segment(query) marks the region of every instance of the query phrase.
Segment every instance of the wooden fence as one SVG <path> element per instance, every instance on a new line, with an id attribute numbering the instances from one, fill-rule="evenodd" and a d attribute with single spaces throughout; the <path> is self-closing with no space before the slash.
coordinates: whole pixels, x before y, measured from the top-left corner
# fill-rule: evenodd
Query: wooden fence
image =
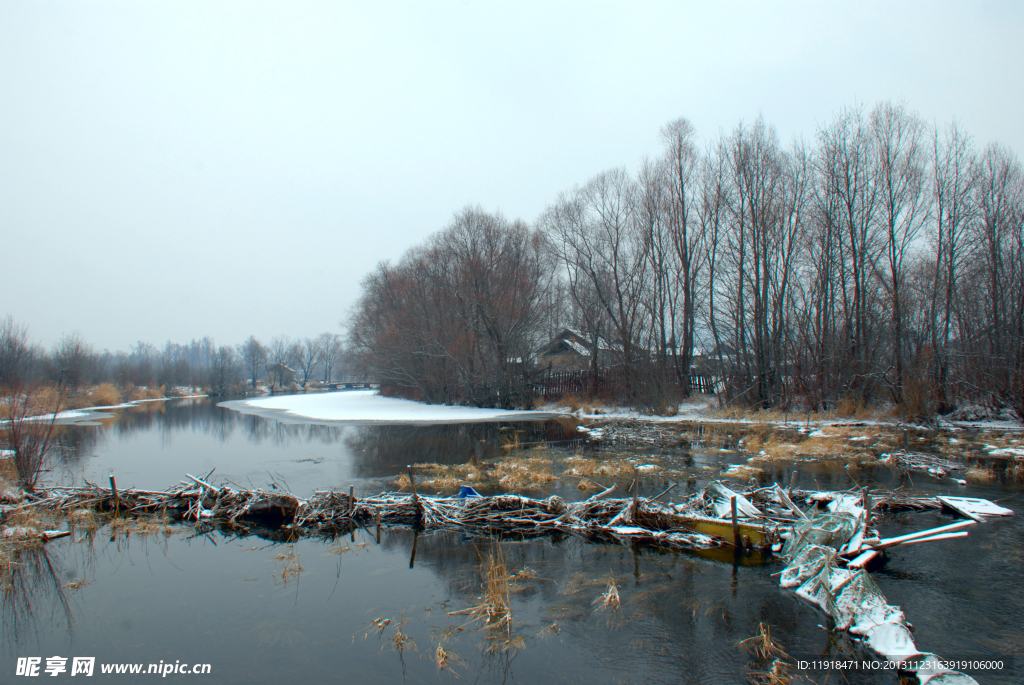
<path id="1" fill-rule="evenodd" d="M 551 373 L 540 379 L 535 387 L 535 393 L 547 400 L 554 400 L 568 394 L 575 395 L 619 395 L 624 391 L 625 385 L 624 372 L 620 369 L 600 369 L 595 379 L 590 370 L 582 370 Z M 690 389 L 694 392 L 714 394 L 719 383 L 715 377 L 705 374 L 690 374 Z"/>

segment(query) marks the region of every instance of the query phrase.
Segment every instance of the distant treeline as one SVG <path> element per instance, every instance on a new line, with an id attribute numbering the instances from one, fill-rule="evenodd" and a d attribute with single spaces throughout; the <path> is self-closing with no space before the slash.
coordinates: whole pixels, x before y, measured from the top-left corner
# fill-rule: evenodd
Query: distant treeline
<path id="1" fill-rule="evenodd" d="M 49 350 L 31 340 L 27 327 L 9 316 L 0 321 L 0 390 L 21 386 L 30 387 L 43 383 L 63 384 L 72 389 L 109 383 L 120 387 L 155 388 L 201 388 L 217 394 L 238 391 L 262 382 L 280 387 L 301 384 L 304 388 L 309 381 L 329 382 L 342 371 L 342 337 L 328 332 L 315 337 L 292 340 L 287 336 L 278 336 L 266 345 L 252 336 L 239 346 L 216 345 L 210 336 L 184 344 L 168 342 L 161 348 L 142 342 L 133 345 L 129 351 L 98 352 L 77 333 L 66 334 Z"/>
<path id="2" fill-rule="evenodd" d="M 820 409 L 891 402 L 913 415 L 944 413 L 966 400 L 1024 411 L 1024 175 L 1017 155 L 997 143 L 980 149 L 956 122 L 933 127 L 903 105 L 884 101 L 873 108 L 844 108 L 808 140 L 782 145 L 773 127 L 760 119 L 701 142 L 686 119 L 663 128 L 661 156 L 642 160 L 635 174 L 615 168 L 561 194 L 533 227 L 473 208 L 458 213 L 450 225 L 395 263 L 382 263 L 367 277 L 350 325 L 351 348 L 362 370 L 398 393 L 438 402 L 526 404 L 538 375 L 537 352 L 558 329 L 571 328 L 587 340 L 595 366 L 601 345 L 612 350 L 624 382 L 622 399 L 644 408 L 660 410 L 689 394 L 690 366 L 712 368 L 724 384 L 724 399 L 751 406 Z"/>

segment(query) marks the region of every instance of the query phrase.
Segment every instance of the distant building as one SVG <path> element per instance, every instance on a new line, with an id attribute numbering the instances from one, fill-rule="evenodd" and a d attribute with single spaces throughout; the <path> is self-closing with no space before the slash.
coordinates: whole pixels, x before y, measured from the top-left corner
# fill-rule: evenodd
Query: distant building
<path id="1" fill-rule="evenodd" d="M 283 363 L 280 363 L 269 366 L 268 370 L 268 378 L 272 384 L 278 387 L 285 387 L 295 383 L 296 375 L 296 371 Z"/>
<path id="2" fill-rule="evenodd" d="M 564 329 L 537 352 L 537 367 L 555 372 L 585 370 L 591 367 L 592 345 L 583 335 L 569 329 Z M 614 363 L 617 356 L 604 339 L 599 339 L 597 365 L 602 366 Z"/>

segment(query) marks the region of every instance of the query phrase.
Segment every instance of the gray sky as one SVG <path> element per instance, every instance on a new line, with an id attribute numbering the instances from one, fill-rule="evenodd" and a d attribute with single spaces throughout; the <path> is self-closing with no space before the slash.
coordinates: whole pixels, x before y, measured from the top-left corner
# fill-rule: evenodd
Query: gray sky
<path id="1" fill-rule="evenodd" d="M 763 113 L 784 138 L 813 138 L 815 128 L 846 104 L 901 98 L 930 121 L 958 118 L 980 146 L 995 140 L 1024 151 L 1024 12 L 1020 3 L 805 3 L 687 3 L 513 2 L 442 3 L 236 2 L 33 2 L 0 0 L 0 317 L 9 312 L 46 345 L 73 329 L 100 348 L 125 349 L 138 339 L 155 343 L 212 335 L 220 344 L 286 333 L 294 337 L 339 329 L 365 272 L 444 226 L 454 212 L 469 203 L 532 222 L 559 193 L 614 165 L 634 168 L 641 155 L 658 153 L 658 130 L 666 122 L 686 115 L 704 138 Z"/>

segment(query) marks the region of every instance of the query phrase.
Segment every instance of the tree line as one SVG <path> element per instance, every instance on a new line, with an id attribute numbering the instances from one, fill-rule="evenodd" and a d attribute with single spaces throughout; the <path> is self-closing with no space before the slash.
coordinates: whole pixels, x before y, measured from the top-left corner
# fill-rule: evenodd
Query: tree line
<path id="1" fill-rule="evenodd" d="M 305 387 L 310 381 L 329 382 L 343 371 L 343 337 L 336 333 L 326 332 L 314 338 L 292 339 L 285 335 L 275 337 L 266 345 L 252 335 L 240 345 L 217 345 L 209 336 L 183 345 L 168 341 L 162 348 L 140 341 L 126 351 L 98 351 L 77 333 L 64 334 L 50 350 L 32 340 L 27 327 L 8 316 L 0 321 L 0 390 L 28 388 L 47 383 L 66 385 L 71 391 L 107 383 L 120 387 L 152 388 L 167 387 L 199 388 L 218 394 L 244 391 L 246 387 L 255 388 L 259 383 L 281 386 L 295 382 Z M 293 377 L 288 379 L 281 377 L 284 366 L 293 371 Z"/>
<path id="2" fill-rule="evenodd" d="M 818 128 L 810 142 L 799 138 L 785 145 L 763 117 L 701 141 L 687 119 L 673 121 L 661 130 L 661 154 L 642 159 L 634 174 L 623 168 L 606 171 L 559 195 L 532 226 L 472 207 L 459 212 L 448 226 L 394 264 L 382 263 L 366 278 L 349 326 L 350 345 L 361 368 L 401 394 L 439 402 L 526 404 L 540 372 L 536 352 L 559 328 L 570 327 L 587 341 L 596 378 L 599 346 L 613 349 L 621 399 L 646 409 L 662 410 L 690 394 L 690 374 L 695 365 L 717 375 L 723 401 L 758 407 L 825 409 L 890 402 L 915 415 L 946 413 L 967 401 L 1024 412 L 1024 176 L 1017 154 L 996 142 L 980 148 L 957 122 L 933 126 L 902 103 L 882 102 L 873 107 L 847 106 Z"/>

